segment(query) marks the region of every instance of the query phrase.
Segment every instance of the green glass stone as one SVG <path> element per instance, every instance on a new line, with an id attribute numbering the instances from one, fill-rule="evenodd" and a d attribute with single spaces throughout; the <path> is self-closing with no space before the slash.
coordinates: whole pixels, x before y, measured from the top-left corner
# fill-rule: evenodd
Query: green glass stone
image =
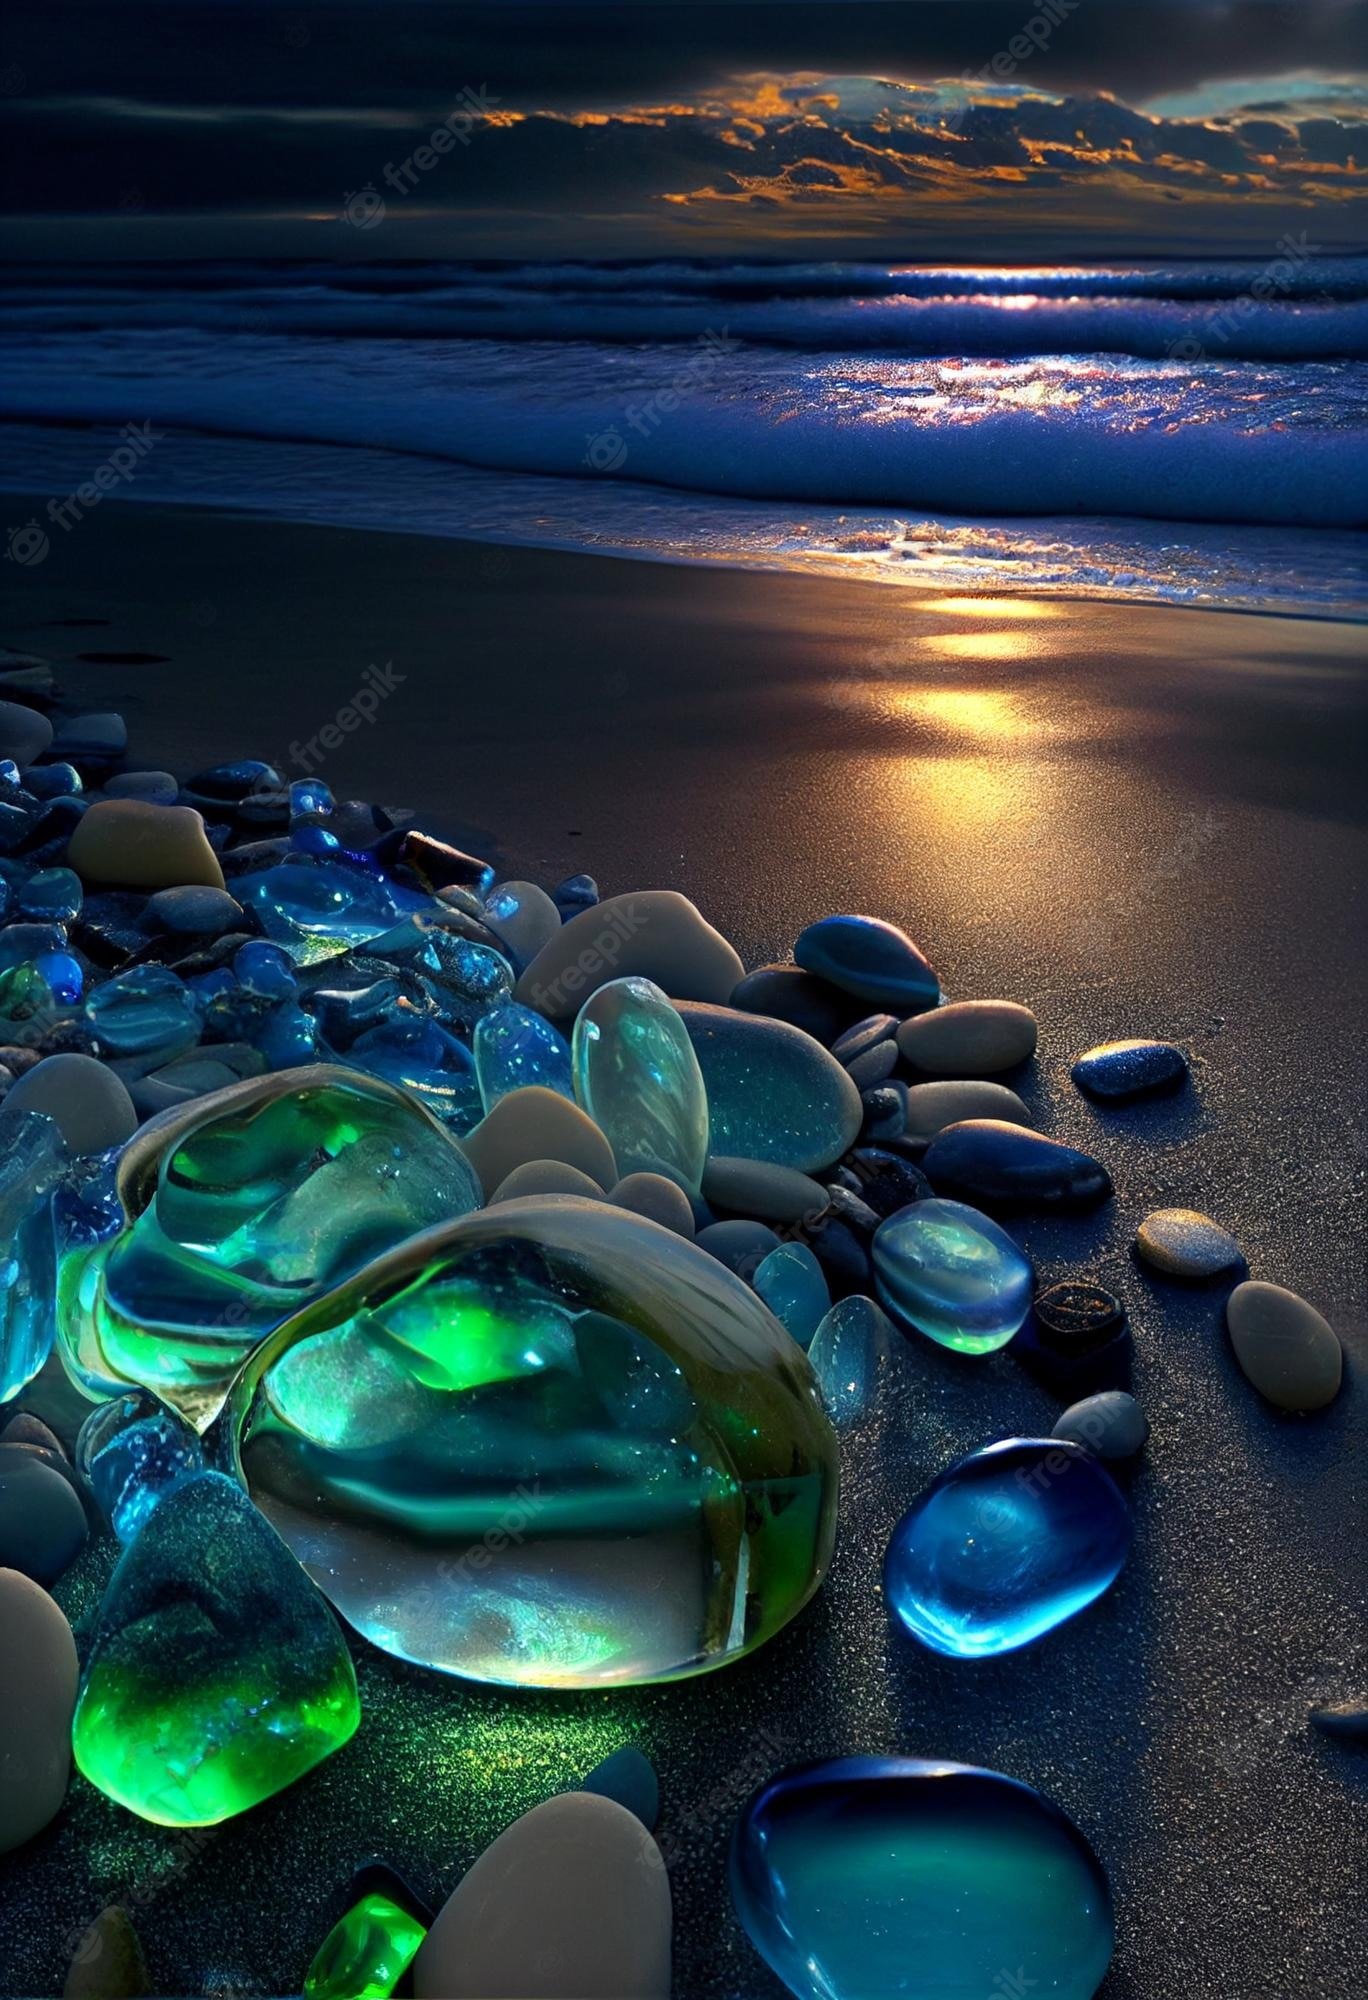
<path id="1" fill-rule="evenodd" d="M 304 2000 L 389 2000 L 425 1937 L 427 1929 L 410 1912 L 386 1895 L 375 1893 L 364 1895 L 331 1929 L 310 1966 L 303 1985 Z"/>
<path id="2" fill-rule="evenodd" d="M 146 1387 L 202 1429 L 216 1414 L 235 1372 L 257 1343 L 305 1304 L 397 1242 L 478 1206 L 482 1197 L 473 1168 L 436 1120 L 404 1092 L 380 1080 L 320 1065 L 248 1080 L 147 1125 L 121 1156 L 117 1187 L 127 1226 L 101 1243 L 69 1250 L 59 1276 L 58 1325 L 64 1363 L 80 1388 L 99 1400 L 132 1385 Z"/>
<path id="3" fill-rule="evenodd" d="M 612 1144 L 620 1176 L 635 1172 L 663 1173 L 698 1192 L 707 1156 L 709 1133 L 708 1100 L 697 1056 L 679 1015 L 659 987 L 644 977 L 626 977 L 601 986 L 583 1005 L 574 1028 L 572 1050 L 576 1096 Z"/>
<path id="4" fill-rule="evenodd" d="M 607 1204 L 561 1196 L 506 1201 L 388 1254 L 303 1311 L 253 1355 L 208 1441 L 350 1624 L 388 1653 L 480 1681 L 570 1687 L 645 1682 L 699 1673 L 747 1654 L 780 1628 L 818 1588 L 830 1558 L 835 1526 L 837 1446 L 806 1357 L 744 1283 L 693 1243 Z"/>
<path id="5" fill-rule="evenodd" d="M 357 1728 L 360 1712 L 354 1669 L 336 1620 L 279 1539 L 232 1481 L 207 1471 L 166 1494 L 115 1569 L 101 1611 L 74 1714 L 73 1749 L 78 1768 L 98 1789 L 142 1818 L 167 1826 L 206 1826 L 230 1818 L 285 1788 L 346 1742 Z"/>

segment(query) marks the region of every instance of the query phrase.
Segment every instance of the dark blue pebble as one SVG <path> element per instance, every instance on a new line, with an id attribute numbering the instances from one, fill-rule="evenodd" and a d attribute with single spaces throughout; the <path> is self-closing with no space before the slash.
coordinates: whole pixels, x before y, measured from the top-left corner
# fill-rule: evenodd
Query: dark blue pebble
<path id="1" fill-rule="evenodd" d="M 833 1206 L 813 1222 L 802 1227 L 802 1237 L 817 1259 L 828 1285 L 833 1301 L 852 1295 L 872 1292 L 873 1280 L 867 1234 L 856 1228 Z"/>
<path id="2" fill-rule="evenodd" d="M 279 790 L 283 784 L 280 775 L 272 766 L 260 760 L 246 759 L 219 765 L 196 774 L 182 785 L 182 799 L 204 800 L 216 806 L 234 806 L 249 793 L 258 790 Z"/>
<path id="3" fill-rule="evenodd" d="M 89 1534 L 85 1510 L 69 1479 L 37 1453 L 18 1443 L 0 1447 L 0 1567 L 15 1569 L 46 1588 L 57 1580 L 83 1548 Z"/>
<path id="4" fill-rule="evenodd" d="M 578 873 L 565 878 L 552 889 L 551 897 L 564 922 L 586 909 L 595 907 L 601 899 L 599 886 L 592 874 Z"/>
<path id="5" fill-rule="evenodd" d="M 898 1051 L 896 1043 L 890 1039 L 874 1044 L 853 1058 L 844 1061 L 844 1066 L 861 1093 L 876 1088 L 891 1078 L 898 1061 Z"/>
<path id="6" fill-rule="evenodd" d="M 1188 1075 L 1188 1063 L 1182 1051 L 1170 1043 L 1133 1040 L 1100 1045 L 1081 1056 L 1072 1066 L 1071 1077 L 1077 1086 L 1097 1099 L 1118 1100 L 1177 1087 Z"/>
<path id="7" fill-rule="evenodd" d="M 1041 1134 L 998 1120 L 967 1120 L 943 1129 L 933 1140 L 922 1157 L 922 1168 L 938 1194 L 965 1197 L 971 1201 L 1044 1206 L 1060 1208 L 1090 1205 L 1110 1194 L 1112 1183 L 1106 1169 L 1090 1155 Z"/>
<path id="8" fill-rule="evenodd" d="M 916 1162 L 906 1156 L 893 1144 L 886 1142 L 879 1145 L 861 1145 L 848 1156 L 848 1162 L 861 1181 L 861 1198 L 882 1219 L 917 1201 L 929 1198 L 933 1192 L 931 1184 Z"/>
<path id="9" fill-rule="evenodd" d="M 1122 1299 L 1104 1287 L 1088 1279 L 1066 1279 L 1043 1289 L 1035 1298 L 1031 1314 L 1011 1345 L 1011 1354 L 1054 1391 L 1072 1401 L 1083 1395 L 1124 1387 L 1129 1379 L 1132 1344 Z"/>
<path id="10" fill-rule="evenodd" d="M 850 1019 L 853 1003 L 850 997 L 816 976 L 792 965 L 774 965 L 760 966 L 740 981 L 730 995 L 730 1005 L 739 1010 L 781 1020 L 802 1030 L 826 1046 L 831 1046 L 841 1035 Z"/>
<path id="11" fill-rule="evenodd" d="M 937 976 L 919 949 L 903 931 L 881 919 L 860 915 L 833 915 L 808 926 L 794 943 L 795 963 L 874 1006 L 894 1011 L 901 1017 L 936 1005 L 940 994 Z"/>
<path id="12" fill-rule="evenodd" d="M 885 1013 L 878 1013 L 866 1017 L 843 1032 L 831 1045 L 831 1053 L 846 1067 L 866 1052 L 892 1040 L 900 1021 L 895 1016 Z"/>
<path id="13" fill-rule="evenodd" d="M 908 1109 L 907 1086 L 898 1079 L 894 1078 L 863 1092 L 861 1101 L 864 1108 L 861 1137 L 871 1141 L 899 1137 L 905 1129 Z"/>
<path id="14" fill-rule="evenodd" d="M 775 1231 L 761 1222 L 749 1220 L 726 1220 L 710 1223 L 698 1232 L 694 1241 L 700 1247 L 738 1274 L 748 1277 L 768 1253 L 780 1245 L 781 1239 Z"/>
<path id="15" fill-rule="evenodd" d="M 633 1746 L 627 1745 L 612 1753 L 592 1769 L 574 1789 L 599 1795 L 613 1800 L 635 1815 L 649 1832 L 655 1827 L 659 1809 L 659 1783 L 654 1767 L 644 1754 Z"/>

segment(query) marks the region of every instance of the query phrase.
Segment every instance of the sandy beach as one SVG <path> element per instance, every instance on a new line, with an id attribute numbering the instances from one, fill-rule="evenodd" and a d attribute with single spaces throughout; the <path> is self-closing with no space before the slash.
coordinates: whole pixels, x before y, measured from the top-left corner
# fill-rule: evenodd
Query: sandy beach
<path id="1" fill-rule="evenodd" d="M 1045 1129 L 1096 1151 L 1114 1170 L 1116 1199 L 1082 1219 L 1023 1219 L 1019 1235 L 1044 1273 L 1091 1272 L 1125 1295 L 1136 1339 L 1135 1389 L 1156 1434 L 1132 1492 L 1141 1527 L 1132 1564 L 1103 1604 L 1026 1653 L 967 1668 L 897 1644 L 877 1603 L 879 1557 L 895 1514 L 948 1456 L 1008 1432 L 1048 1431 L 1059 1406 L 1004 1353 L 972 1368 L 913 1346 L 902 1430 L 849 1483 L 835 1573 L 810 1613 L 756 1659 L 703 1683 L 605 1696 L 533 1697 L 438 1682 L 359 1646 L 366 1728 L 313 1782 L 211 1836 L 196 1853 L 79 1787 L 60 1822 L 10 1863 L 0 1992 L 56 1991 L 67 1933 L 140 1881 L 176 1920 L 147 1926 L 157 1991 L 282 1992 L 317 1940 L 313 1899 L 381 1850 L 432 1896 L 481 1850 L 520 1788 L 530 1805 L 565 1767 L 636 1739 L 670 1775 L 661 1832 L 676 1901 L 676 1990 L 694 2000 L 778 1995 L 725 1903 L 725 1834 L 747 1791 L 775 1765 L 861 1747 L 982 1762 L 1036 1783 L 1063 1803 L 1103 1854 L 1117 1892 L 1120 1939 L 1104 2000 L 1348 1995 L 1368 1945 L 1361 1894 L 1364 1763 L 1306 1727 L 1312 1702 L 1362 1690 L 1363 1395 L 1348 1393 L 1312 1424 L 1276 1415 L 1238 1374 L 1221 1326 L 1221 1292 L 1164 1284 L 1128 1254 L 1137 1221 L 1159 1204 L 1202 1208 L 1237 1232 L 1253 1269 L 1310 1297 L 1342 1332 L 1351 1378 L 1365 1367 L 1365 722 L 1364 627 L 1049 598 L 925 597 L 910 590 L 298 526 L 114 502 L 95 509 L 30 569 L 6 564 L 0 641 L 50 658 L 70 708 L 123 712 L 138 764 L 187 773 L 238 754 L 269 756 L 288 778 L 315 771 L 338 793 L 414 806 L 424 823 L 543 883 L 585 868 L 604 888 L 679 887 L 753 964 L 784 955 L 800 926 L 829 910 L 863 910 L 904 924 L 938 967 L 948 995 L 1027 1001 L 1041 1018 L 1042 1050 L 1020 1088 Z M 1142 1033 L 1174 1038 L 1193 1054 L 1195 1090 L 1144 1109 L 1100 1111 L 1069 1085 L 1069 1061 L 1093 1042 Z M 70 1583 L 72 1611 L 93 1607 L 101 1577 L 89 1561 Z M 10 498 L 13 523 L 44 504 Z"/>

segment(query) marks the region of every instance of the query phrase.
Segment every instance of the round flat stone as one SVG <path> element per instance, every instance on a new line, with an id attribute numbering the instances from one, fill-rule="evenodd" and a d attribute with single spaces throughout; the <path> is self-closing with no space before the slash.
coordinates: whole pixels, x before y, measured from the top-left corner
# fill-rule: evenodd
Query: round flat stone
<path id="1" fill-rule="evenodd" d="M 1243 1264 L 1243 1254 L 1235 1238 L 1206 1215 L 1190 1209 L 1176 1208 L 1156 1210 L 1144 1219 L 1137 1233 L 1135 1247 L 1142 1258 L 1154 1268 L 1169 1275 L 1192 1279 L 1206 1279 Z"/>
<path id="2" fill-rule="evenodd" d="M 195 884 L 224 889 L 222 868 L 208 841 L 201 815 L 190 807 L 150 805 L 135 799 L 106 799 L 93 802 L 72 832 L 65 859 L 85 883 L 153 890 Z"/>
<path id="3" fill-rule="evenodd" d="M 889 1041 L 894 1041 L 899 1023 L 894 1015 L 879 1013 L 867 1017 L 851 1026 L 836 1038 L 830 1045 L 833 1056 L 847 1067 L 861 1056 Z"/>
<path id="4" fill-rule="evenodd" d="M 730 1004 L 737 1009 L 783 1020 L 807 1033 L 829 1047 L 841 1033 L 854 1008 L 852 998 L 824 980 L 794 965 L 774 964 L 758 968 L 738 983 L 730 997 Z"/>
<path id="5" fill-rule="evenodd" d="M 137 1129 L 138 1118 L 128 1091 L 122 1080 L 98 1059 L 73 1052 L 45 1057 L 16 1081 L 4 1100 L 6 1120 L 19 1111 L 39 1112 L 53 1119 L 69 1149 L 78 1156 L 102 1152 L 125 1143 Z"/>
<path id="6" fill-rule="evenodd" d="M 84 1547 L 89 1534 L 85 1511 L 70 1480 L 34 1452 L 15 1445 L 0 1447 L 0 1567 L 17 1571 L 46 1587 L 57 1581 Z"/>
<path id="7" fill-rule="evenodd" d="M 516 983 L 515 999 L 556 1021 L 572 1018 L 588 996 L 609 981 L 633 974 L 652 980 L 672 997 L 721 1003 L 727 1001 L 745 972 L 737 953 L 687 898 L 675 891 L 653 890 L 611 897 L 571 918 L 538 952 Z"/>
<path id="8" fill-rule="evenodd" d="M 558 1195 L 574 1195 L 588 1199 L 605 1200 L 604 1190 L 598 1182 L 576 1168 L 561 1161 L 542 1159 L 527 1162 L 514 1169 L 489 1197 L 489 1205 L 531 1196 Z"/>
<path id="9" fill-rule="evenodd" d="M 695 1239 L 698 1246 L 738 1275 L 749 1277 L 770 1253 L 780 1247 L 781 1239 L 772 1227 L 758 1221 L 735 1219 L 711 1223 L 698 1231 Z"/>
<path id="10" fill-rule="evenodd" d="M 1037 1041 L 1037 1022 L 1029 1009 L 1016 1003 L 998 1000 L 973 1000 L 952 1003 L 917 1015 L 903 1022 L 897 1031 L 897 1045 L 905 1060 L 929 1076 L 947 1078 L 980 1078 L 1014 1067 L 1033 1056 Z"/>
<path id="11" fill-rule="evenodd" d="M 1079 1401 L 1066 1409 L 1052 1428 L 1051 1436 L 1085 1447 L 1102 1459 L 1126 1459 L 1141 1451 L 1149 1435 L 1149 1425 L 1134 1397 L 1124 1391 L 1104 1391 Z"/>
<path id="12" fill-rule="evenodd" d="M 608 1198 L 613 1205 L 642 1216 L 690 1240 L 695 1234 L 694 1212 L 689 1198 L 678 1184 L 662 1175 L 649 1172 L 639 1172 L 624 1176 L 610 1191 Z"/>
<path id="13" fill-rule="evenodd" d="M 107 778 L 102 788 L 105 796 L 112 799 L 130 798 L 157 805 L 174 805 L 177 801 L 180 789 L 179 781 L 172 773 L 156 770 L 143 770 L 119 773 Z"/>
<path id="14" fill-rule="evenodd" d="M 1342 1376 L 1342 1349 L 1335 1331 L 1317 1310 L 1293 1291 L 1267 1281 L 1251 1280 L 1237 1285 L 1226 1302 L 1226 1321 L 1236 1356 L 1246 1377 L 1267 1400 L 1287 1411 L 1312 1412 L 1329 1405 L 1339 1392 Z"/>
<path id="15" fill-rule="evenodd" d="M 946 1127 L 933 1139 L 922 1159 L 922 1168 L 938 1192 L 945 1190 L 996 1203 L 1066 1208 L 1093 1204 L 1111 1194 L 1112 1184 L 1107 1170 L 1093 1156 L 1053 1139 L 1002 1120 L 976 1119 Z"/>
<path id="16" fill-rule="evenodd" d="M 1035 1319 L 1052 1346 L 1071 1353 L 1085 1352 L 1111 1339 L 1124 1323 L 1125 1313 L 1121 1299 L 1100 1285 L 1086 1280 L 1069 1279 L 1058 1282 L 1037 1294 L 1033 1306 Z"/>
<path id="17" fill-rule="evenodd" d="M 489 1195 L 518 1167 L 533 1161 L 556 1160 L 577 1168 L 606 1191 L 619 1177 L 612 1149 L 602 1131 L 582 1109 L 556 1092 L 540 1086 L 526 1086 L 501 1097 L 485 1118 L 460 1142 Z"/>
<path id="18" fill-rule="evenodd" d="M 1169 1043 L 1139 1039 L 1106 1042 L 1087 1051 L 1072 1065 L 1071 1076 L 1076 1085 L 1092 1096 L 1106 1100 L 1122 1100 L 1147 1093 L 1176 1087 L 1188 1074 L 1188 1062 L 1182 1050 Z"/>
<path id="19" fill-rule="evenodd" d="M 413 1990 L 418 2000 L 493 2000 L 533 1995 L 550 2000 L 669 2000 L 672 1930 L 670 1890 L 664 1861 L 638 1816 L 613 1799 L 585 1791 L 551 1797 L 506 1828 L 468 1871 L 440 1911 L 413 1964 Z"/>
<path id="20" fill-rule="evenodd" d="M 876 917 L 843 914 L 826 917 L 808 926 L 794 943 L 795 963 L 869 1004 L 899 1013 L 937 1005 L 940 984 L 929 962 L 907 934 L 896 926 Z"/>
<path id="21" fill-rule="evenodd" d="M 10 758 L 22 768 L 35 761 L 48 750 L 53 740 L 53 728 L 48 718 L 37 710 L 24 704 L 0 701 L 0 757 Z"/>
<path id="22" fill-rule="evenodd" d="M 847 1150 L 859 1132 L 863 1113 L 858 1091 L 846 1072 L 815 1039 L 781 1021 L 720 1006 L 681 1002 L 678 1008 L 696 1053 L 706 1089 L 712 1150 L 720 1155 L 767 1161 L 810 1173 L 832 1164 Z"/>
<path id="23" fill-rule="evenodd" d="M 73 1954 L 61 2000 L 139 2000 L 150 1991 L 151 1982 L 141 1945 L 127 1910 L 117 1904 L 106 1907 L 82 1935 Z"/>
<path id="24" fill-rule="evenodd" d="M 908 1087 L 904 1135 L 912 1143 L 927 1145 L 946 1126 L 972 1120 L 989 1119 L 1031 1128 L 1034 1120 L 1021 1098 L 1006 1086 L 988 1081 L 929 1081 Z"/>
<path id="25" fill-rule="evenodd" d="M 149 930 L 192 936 L 216 935 L 233 930 L 241 924 L 244 912 L 241 905 L 226 891 L 201 885 L 173 887 L 159 891 L 150 898 L 144 912 L 143 921 Z"/>
<path id="26" fill-rule="evenodd" d="M 0 1569 L 0 1816 L 0 1853 L 8 1853 L 29 1840 L 52 1820 L 62 1805 L 70 1770 L 72 1720 L 79 1674 L 75 1643 L 65 1614 L 37 1583 L 12 1569 Z"/>
<path id="27" fill-rule="evenodd" d="M 826 1209 L 828 1199 L 825 1187 L 810 1176 L 776 1163 L 719 1155 L 710 1156 L 703 1178 L 702 1193 L 709 1205 L 725 1213 L 772 1222 L 791 1223 Z"/>

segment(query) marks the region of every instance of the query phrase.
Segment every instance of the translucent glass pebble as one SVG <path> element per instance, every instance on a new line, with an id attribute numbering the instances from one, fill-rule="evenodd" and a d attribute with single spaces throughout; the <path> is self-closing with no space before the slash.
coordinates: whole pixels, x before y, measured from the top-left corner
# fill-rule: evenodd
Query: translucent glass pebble
<path id="1" fill-rule="evenodd" d="M 576 1020 L 572 1043 L 576 1095 L 611 1143 L 620 1173 L 660 1172 L 698 1192 L 708 1151 L 709 1123 L 707 1096 L 697 1056 L 678 1012 L 652 980 L 629 976 L 600 986 L 586 1001 Z"/>
<path id="2" fill-rule="evenodd" d="M 51 1199 L 68 1160 L 58 1127 L 51 1118 L 35 1112 L 14 1112 L 4 1119 L 0 1137 L 0 1405 L 9 1400 L 39 1372 L 52 1348 L 54 1336 L 55 1247 Z"/>
<path id="3" fill-rule="evenodd" d="M 751 1280 L 753 1287 L 796 1342 L 806 1349 L 831 1306 L 830 1290 L 821 1266 L 813 1251 L 804 1243 L 790 1241 L 769 1252 L 756 1267 Z"/>
<path id="4" fill-rule="evenodd" d="M 123 1555 L 108 1586 L 83 1676 L 71 1735 L 76 1764 L 91 1784 L 142 1818 L 166 1826 L 214 1825 L 274 1795 L 344 1744 L 356 1730 L 360 1712 L 353 1664 L 335 1618 L 274 1534 L 231 1480 L 206 1471 L 167 1494 Z"/>
<path id="5" fill-rule="evenodd" d="M 1032 1263 L 1004 1229 L 977 1210 L 955 1201 L 933 1198 L 917 1202 L 884 1219 L 873 1238 L 872 1256 L 879 1298 L 894 1317 L 940 1343 L 965 1353 L 985 1353 L 1003 1346 L 1021 1327 L 1030 1309 L 1033 1278 Z"/>
<path id="6" fill-rule="evenodd" d="M 80 911 L 84 894 L 80 878 L 69 868 L 58 867 L 39 871 L 32 875 L 19 892 L 19 909 L 25 917 L 35 920 L 61 923 L 71 921 Z"/>
<path id="7" fill-rule="evenodd" d="M 40 954 L 34 962 L 35 969 L 47 984 L 57 1004 L 64 1009 L 73 1008 L 80 1002 L 84 987 L 84 971 L 79 961 L 69 951 L 55 951 Z"/>
<path id="8" fill-rule="evenodd" d="M 253 1356 L 211 1438 L 218 1462 L 234 1464 L 255 1501 L 348 1621 L 384 1651 L 472 1679 L 546 1687 L 596 1686 L 666 1679 L 714 1668 L 753 1650 L 791 1618 L 822 1581 L 835 1528 L 836 1443 L 806 1360 L 744 1284 L 694 1245 L 628 1212 L 568 1196 L 510 1200 L 391 1253 L 304 1311 Z"/>
<path id="9" fill-rule="evenodd" d="M 934 1651 L 962 1658 L 978 1658 L 1021 1648 L 1085 1608 L 1109 1588 L 1124 1566 L 1133 1537 L 1129 1510 L 1113 1479 L 1090 1451 L 1057 1439 L 1008 1439 L 958 1459 L 924 1490 L 894 1529 L 885 1558 L 884 1589 L 890 1609 L 912 1635 Z"/>
<path id="10" fill-rule="evenodd" d="M 118 1540 L 126 1544 L 134 1540 L 160 1501 L 186 1479 L 205 1469 L 203 1452 L 196 1431 L 145 1391 L 137 1390 L 110 1400 L 93 1411 L 78 1435 L 75 1462 Z"/>
<path id="11" fill-rule="evenodd" d="M 370 1892 L 360 1898 L 329 1931 L 308 1969 L 303 1986 L 303 2000 L 390 2000 L 428 1931 L 426 1926 L 392 1897 Z"/>
<path id="12" fill-rule="evenodd" d="M 734 1832 L 730 1869 L 733 1904 L 753 1945 L 797 2000 L 1012 2000 L 1048 1995 L 1050 2000 L 1092 2000 L 1106 1974 L 1114 1946 L 1113 1904 L 1104 1870 L 1081 1832 L 1054 1803 L 1031 1787 L 994 1771 L 910 1758 L 868 1756 L 813 1763 L 779 1774 L 749 1801 Z"/>
<path id="13" fill-rule="evenodd" d="M 480 1204 L 480 1188 L 468 1160 L 416 1101 L 384 1083 L 346 1070 L 323 1066 L 249 1080 L 205 1107 L 190 1104 L 172 1122 L 137 1135 L 120 1161 L 119 1192 L 128 1223 L 117 1235 L 91 1247 L 69 1251 L 62 1264 L 59 1311 L 63 1357 L 70 1373 L 95 1398 L 140 1383 L 200 1427 L 213 1416 L 237 1367 L 261 1337 L 382 1250 Z"/>
<path id="14" fill-rule="evenodd" d="M 487 1113 L 501 1098 L 524 1086 L 540 1085 L 568 1098 L 574 1098 L 571 1051 L 564 1038 L 544 1017 L 510 1000 L 486 1013 L 475 1024 L 472 1046 L 483 1108 Z"/>
<path id="15" fill-rule="evenodd" d="M 411 910 L 430 907 L 430 899 L 411 893 L 344 860 L 297 859 L 245 876 L 237 886 L 240 900 L 254 911 L 268 938 L 282 946 L 297 963 L 313 963 L 385 934 Z"/>
<path id="16" fill-rule="evenodd" d="M 458 1133 L 466 1132 L 478 1122 L 482 1109 L 471 1052 L 465 1044 L 434 1020 L 401 1018 L 379 1023 L 356 1037 L 343 1058 L 348 1065 L 383 1078 L 411 1093 L 435 1116 Z"/>
<path id="17" fill-rule="evenodd" d="M 165 966 L 150 964 L 129 968 L 96 987 L 83 1008 L 101 1053 L 113 1056 L 160 1054 L 168 1057 L 197 1043 L 201 1031 L 192 991 L 175 973 Z"/>
<path id="18" fill-rule="evenodd" d="M 808 1353 L 828 1413 L 838 1430 L 850 1429 L 874 1413 L 890 1371 L 897 1336 L 887 1317 L 873 1300 L 855 1294 L 839 1301 L 823 1317 L 812 1340 Z"/>

